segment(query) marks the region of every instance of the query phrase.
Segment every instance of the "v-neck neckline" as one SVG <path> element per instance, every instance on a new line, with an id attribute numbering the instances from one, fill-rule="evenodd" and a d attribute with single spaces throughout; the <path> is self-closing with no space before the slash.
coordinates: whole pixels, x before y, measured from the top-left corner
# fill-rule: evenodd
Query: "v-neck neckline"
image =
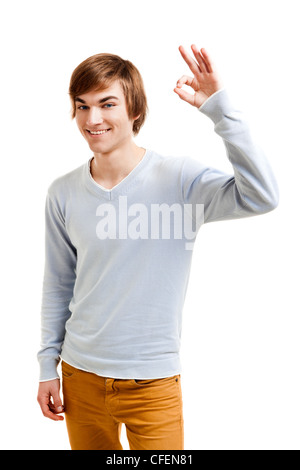
<path id="1" fill-rule="evenodd" d="M 132 169 L 130 173 L 126 176 L 117 184 L 110 189 L 104 187 L 95 181 L 91 173 L 91 163 L 93 156 L 89 159 L 86 166 L 86 170 L 87 182 L 90 189 L 97 195 L 109 200 L 114 199 L 114 197 L 121 194 L 126 191 L 128 187 L 133 183 L 136 177 L 144 167 L 149 159 L 151 152 L 146 149 L 143 157 L 137 165 Z"/>

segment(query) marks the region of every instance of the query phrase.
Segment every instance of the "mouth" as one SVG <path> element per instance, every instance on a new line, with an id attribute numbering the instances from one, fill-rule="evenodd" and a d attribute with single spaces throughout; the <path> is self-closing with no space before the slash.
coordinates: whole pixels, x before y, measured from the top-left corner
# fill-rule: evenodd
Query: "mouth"
<path id="1" fill-rule="evenodd" d="M 110 131 L 112 129 L 110 128 L 106 129 L 104 129 L 92 131 L 93 130 L 86 129 L 87 132 L 92 136 L 98 136 L 103 135 Z"/>

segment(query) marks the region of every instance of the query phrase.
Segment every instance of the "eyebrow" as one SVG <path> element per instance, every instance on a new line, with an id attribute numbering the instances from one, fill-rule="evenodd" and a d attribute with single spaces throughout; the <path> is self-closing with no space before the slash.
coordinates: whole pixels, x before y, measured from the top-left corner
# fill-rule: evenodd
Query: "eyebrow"
<path id="1" fill-rule="evenodd" d="M 107 101 L 112 99 L 119 100 L 119 98 L 115 96 L 108 96 L 104 98 L 103 98 L 97 102 L 100 104 L 101 104 Z M 81 103 L 86 104 L 86 102 L 82 99 L 78 97 L 75 97 L 75 102 L 77 101 Z"/>

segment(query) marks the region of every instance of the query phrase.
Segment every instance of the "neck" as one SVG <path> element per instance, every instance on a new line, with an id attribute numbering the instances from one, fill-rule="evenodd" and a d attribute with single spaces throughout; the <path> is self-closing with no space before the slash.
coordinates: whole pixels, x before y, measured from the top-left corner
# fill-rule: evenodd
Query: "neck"
<path id="1" fill-rule="evenodd" d="M 108 154 L 104 154 L 94 153 L 94 156 L 91 162 L 91 173 L 93 178 L 97 183 L 106 188 L 109 189 L 116 185 L 130 173 L 138 164 L 142 159 L 145 153 L 145 149 L 138 146 L 133 142 L 125 148 L 123 147 L 113 151 Z"/>

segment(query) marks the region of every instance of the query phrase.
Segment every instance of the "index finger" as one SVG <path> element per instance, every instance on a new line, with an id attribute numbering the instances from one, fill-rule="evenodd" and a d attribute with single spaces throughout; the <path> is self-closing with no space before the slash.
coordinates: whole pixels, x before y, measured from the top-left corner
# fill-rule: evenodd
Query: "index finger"
<path id="1" fill-rule="evenodd" d="M 42 412 L 44 416 L 51 419 L 55 421 L 63 420 L 64 419 L 63 416 L 61 416 L 52 411 L 49 405 L 44 403 L 41 403 L 40 405 Z"/>
<path id="2" fill-rule="evenodd" d="M 44 416 L 48 418 L 56 421 L 65 419 L 63 417 L 63 416 L 58 415 L 56 411 L 52 411 L 53 407 L 51 405 L 51 401 L 45 397 L 41 398 L 39 398 L 38 401 L 42 412 Z"/>

